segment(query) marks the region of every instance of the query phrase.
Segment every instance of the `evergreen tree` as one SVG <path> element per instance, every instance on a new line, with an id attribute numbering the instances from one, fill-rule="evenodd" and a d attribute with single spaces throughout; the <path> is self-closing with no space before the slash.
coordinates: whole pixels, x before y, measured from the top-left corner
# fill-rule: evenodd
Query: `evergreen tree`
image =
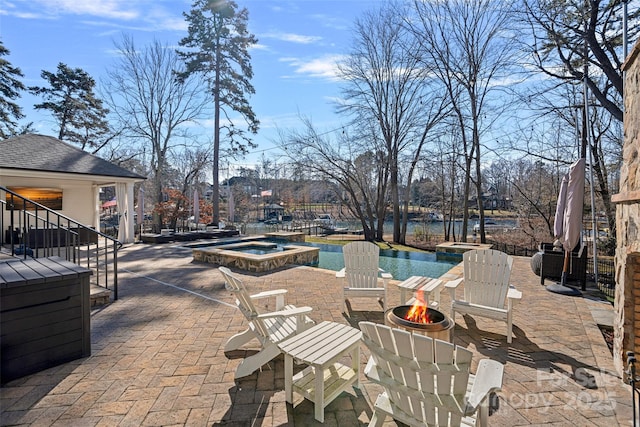
<path id="1" fill-rule="evenodd" d="M 28 88 L 32 94 L 43 97 L 44 102 L 34 105 L 37 110 L 49 110 L 55 118 L 59 126 L 58 139 L 76 143 L 83 149 L 90 147 L 101 147 L 100 141 L 110 132 L 106 117 L 109 111 L 103 107 L 103 102 L 94 94 L 95 81 L 89 74 L 79 68 L 72 69 L 65 64 L 59 63 L 55 74 L 46 70 L 42 70 L 41 77 L 50 85 L 41 87 L 35 86 Z"/>
<path id="2" fill-rule="evenodd" d="M 11 63 L 2 57 L 9 55 L 10 51 L 0 42 L 0 138 L 6 138 L 16 134 L 17 120 L 24 117 L 21 107 L 13 101 L 21 96 L 19 92 L 25 90 L 25 87 L 19 79 L 25 77 L 18 67 L 14 67 Z"/>
<path id="3" fill-rule="evenodd" d="M 253 75 L 248 48 L 257 43 L 256 37 L 247 31 L 248 12 L 246 8 L 239 10 L 235 1 L 217 0 L 195 0 L 190 13 L 184 13 L 188 25 L 188 35 L 179 42 L 180 46 L 185 49 L 178 52 L 186 65 L 186 70 L 181 77 L 197 73 L 204 77 L 213 98 L 214 116 L 213 179 L 213 223 L 217 224 L 219 220 L 219 162 L 221 131 L 225 131 L 225 137 L 233 153 L 247 154 L 248 149 L 256 146 L 244 130 L 236 127 L 230 118 L 232 112 L 239 113 L 246 122 L 248 133 L 257 134 L 259 123 L 247 99 L 247 95 L 256 93 L 250 81 Z M 224 115 L 226 124 L 221 124 L 221 115 Z"/>

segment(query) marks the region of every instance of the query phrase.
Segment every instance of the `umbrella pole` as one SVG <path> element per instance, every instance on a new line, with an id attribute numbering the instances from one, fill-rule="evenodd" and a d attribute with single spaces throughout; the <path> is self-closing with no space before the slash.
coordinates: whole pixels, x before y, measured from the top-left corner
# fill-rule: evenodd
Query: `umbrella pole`
<path id="1" fill-rule="evenodd" d="M 563 267 L 561 278 L 561 285 L 566 287 L 568 271 L 569 266 L 570 254 L 569 252 L 565 250 L 565 253 Z"/>

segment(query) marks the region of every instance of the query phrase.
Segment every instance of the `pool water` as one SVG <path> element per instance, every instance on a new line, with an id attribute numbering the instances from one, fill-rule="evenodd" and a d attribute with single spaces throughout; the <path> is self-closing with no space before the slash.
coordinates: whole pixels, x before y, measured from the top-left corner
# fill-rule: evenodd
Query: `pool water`
<path id="1" fill-rule="evenodd" d="M 457 265 L 460 261 L 448 261 L 436 260 L 436 253 L 431 253 L 415 252 L 386 249 L 381 249 L 379 263 L 381 268 L 387 272 L 391 273 L 394 280 L 404 280 L 412 276 L 423 276 L 437 278 L 449 271 L 453 266 Z M 297 243 L 300 245 L 308 245 L 320 248 L 318 267 L 329 270 L 338 271 L 344 267 L 344 262 L 341 245 L 310 243 Z"/>
<path id="2" fill-rule="evenodd" d="M 245 246 L 240 248 L 232 249 L 228 249 L 230 250 L 245 253 L 257 255 L 263 255 L 285 251 L 283 247 L 274 245 L 273 247 L 255 246 Z"/>

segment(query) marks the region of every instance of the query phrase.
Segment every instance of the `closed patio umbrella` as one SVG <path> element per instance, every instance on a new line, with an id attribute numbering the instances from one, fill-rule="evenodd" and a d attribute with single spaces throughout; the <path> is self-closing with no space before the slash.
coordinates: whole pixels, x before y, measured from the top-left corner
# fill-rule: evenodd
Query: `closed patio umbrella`
<path id="1" fill-rule="evenodd" d="M 235 205 L 233 193 L 230 190 L 229 194 L 228 203 L 228 218 L 229 222 L 233 223 L 235 220 Z"/>
<path id="2" fill-rule="evenodd" d="M 559 194 L 554 222 L 554 233 L 556 238 L 560 241 L 565 252 L 563 270 L 560 283 L 547 286 L 548 291 L 570 295 L 580 295 L 580 292 L 572 288 L 566 287 L 566 280 L 571 253 L 578 243 L 581 235 L 583 214 L 586 158 L 581 158 L 572 164 L 568 172 L 563 178 Z"/>
<path id="3" fill-rule="evenodd" d="M 196 226 L 196 230 L 197 230 L 199 222 L 200 211 L 199 202 L 199 197 L 198 190 L 196 189 L 193 194 L 193 211 L 194 219 Z"/>

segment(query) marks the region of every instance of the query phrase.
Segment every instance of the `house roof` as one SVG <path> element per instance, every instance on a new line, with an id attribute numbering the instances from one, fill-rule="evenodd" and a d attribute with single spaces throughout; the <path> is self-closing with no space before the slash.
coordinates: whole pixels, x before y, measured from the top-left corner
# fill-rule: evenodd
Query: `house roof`
<path id="1" fill-rule="evenodd" d="M 54 137 L 36 134 L 26 134 L 0 141 L 0 168 L 23 170 L 45 171 L 86 175 L 93 175 L 139 179 L 146 179 L 146 177 L 135 173 L 66 143 Z"/>

